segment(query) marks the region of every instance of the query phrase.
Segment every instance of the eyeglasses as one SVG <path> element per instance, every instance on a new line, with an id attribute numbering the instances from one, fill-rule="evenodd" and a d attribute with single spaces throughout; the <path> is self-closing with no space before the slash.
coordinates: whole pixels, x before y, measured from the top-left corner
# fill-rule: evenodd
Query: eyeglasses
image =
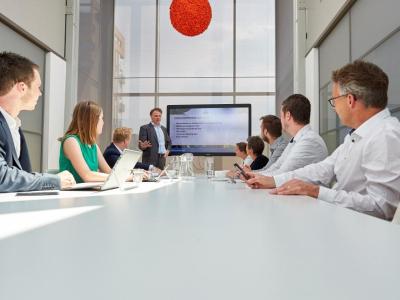
<path id="1" fill-rule="evenodd" d="M 347 96 L 348 94 L 349 93 L 345 94 L 334 97 L 328 99 L 329 104 L 333 107 L 335 107 L 335 104 L 333 100 L 337 99 L 341 97 Z"/>

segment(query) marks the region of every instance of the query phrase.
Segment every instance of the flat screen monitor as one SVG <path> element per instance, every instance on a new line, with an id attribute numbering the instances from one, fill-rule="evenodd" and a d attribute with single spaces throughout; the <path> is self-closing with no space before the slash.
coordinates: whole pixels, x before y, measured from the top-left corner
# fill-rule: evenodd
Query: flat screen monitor
<path id="1" fill-rule="evenodd" d="M 245 142 L 251 134 L 251 104 L 218 104 L 214 105 L 167 105 L 167 126 L 172 143 L 171 155 L 179 155 L 185 153 L 192 153 L 199 156 L 204 155 L 234 156 L 236 143 L 241 142 Z"/>

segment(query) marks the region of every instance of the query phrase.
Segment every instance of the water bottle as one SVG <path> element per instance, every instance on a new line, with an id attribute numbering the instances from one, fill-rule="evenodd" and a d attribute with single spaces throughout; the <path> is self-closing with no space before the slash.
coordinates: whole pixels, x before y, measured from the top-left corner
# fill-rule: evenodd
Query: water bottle
<path id="1" fill-rule="evenodd" d="M 215 174 L 214 169 L 214 158 L 212 157 L 206 157 L 205 164 L 205 169 L 207 178 L 213 178 Z"/>

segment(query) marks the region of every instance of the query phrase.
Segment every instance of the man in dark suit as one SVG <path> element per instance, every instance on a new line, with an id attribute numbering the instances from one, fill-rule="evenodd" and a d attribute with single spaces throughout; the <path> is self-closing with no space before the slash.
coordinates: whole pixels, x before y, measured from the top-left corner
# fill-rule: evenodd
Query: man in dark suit
<path id="1" fill-rule="evenodd" d="M 113 133 L 113 141 L 105 150 L 103 154 L 104 157 L 109 166 L 112 168 L 122 153 L 124 149 L 128 148 L 131 140 L 132 132 L 132 128 L 122 127 L 120 128 L 116 128 Z M 138 168 L 153 171 L 153 170 L 158 171 L 154 166 L 150 164 L 137 162 L 134 168 Z"/>
<path id="2" fill-rule="evenodd" d="M 75 183 L 72 174 L 66 171 L 56 175 L 48 174 L 31 173 L 31 166 L 26 142 L 22 130 L 20 129 L 21 121 L 18 116 L 21 111 L 34 109 L 41 94 L 40 86 L 41 82 L 38 66 L 26 58 L 16 54 L 8 52 L 2 52 L 0 55 L 0 192 L 30 191 L 35 190 L 54 189 L 58 189 L 69 186 Z"/>
<path id="3" fill-rule="evenodd" d="M 162 110 L 159 108 L 155 108 L 150 111 L 151 122 L 147 124 L 140 127 L 139 136 L 139 148 L 143 151 L 142 162 L 152 164 L 160 169 L 164 169 L 167 157 L 171 148 L 171 140 L 165 127 L 161 125 Z"/>

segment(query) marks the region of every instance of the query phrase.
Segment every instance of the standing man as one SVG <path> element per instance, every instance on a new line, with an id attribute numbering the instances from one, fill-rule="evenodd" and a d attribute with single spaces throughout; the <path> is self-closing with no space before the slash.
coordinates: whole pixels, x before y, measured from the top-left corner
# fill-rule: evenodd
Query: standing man
<path id="1" fill-rule="evenodd" d="M 267 176 L 257 176 L 248 180 L 248 184 L 254 188 L 270 188 L 277 187 L 275 193 L 285 195 L 307 195 L 334 204 L 388 220 L 392 219 L 400 200 L 400 157 L 399 153 L 400 143 L 400 124 L 397 118 L 392 117 L 387 106 L 388 98 L 387 94 L 389 81 L 388 77 L 377 65 L 359 60 L 348 64 L 332 73 L 332 97 L 328 100 L 334 109 L 343 125 L 352 128 L 342 144 L 327 158 L 320 163 L 309 165 L 294 171 L 271 177 Z"/>
<path id="2" fill-rule="evenodd" d="M 28 111 L 34 110 L 38 100 L 42 93 L 40 89 L 41 81 L 38 66 L 26 58 L 14 53 L 8 52 L 1 52 L 0 55 L 0 192 L 32 191 L 34 190 L 57 189 L 67 187 L 75 183 L 74 179 L 70 173 L 66 171 L 60 173 L 56 175 L 49 174 L 31 173 L 31 167 L 27 144 L 21 129 L 21 121 L 18 117 L 21 111 L 27 110 Z"/>
<path id="3" fill-rule="evenodd" d="M 143 152 L 142 160 L 144 164 L 145 163 L 151 164 L 157 167 L 157 168 L 164 169 L 167 157 L 171 148 L 171 140 L 165 127 L 161 125 L 162 110 L 159 108 L 153 108 L 150 112 L 151 122 L 148 124 L 140 127 L 139 136 L 139 147 Z"/>

